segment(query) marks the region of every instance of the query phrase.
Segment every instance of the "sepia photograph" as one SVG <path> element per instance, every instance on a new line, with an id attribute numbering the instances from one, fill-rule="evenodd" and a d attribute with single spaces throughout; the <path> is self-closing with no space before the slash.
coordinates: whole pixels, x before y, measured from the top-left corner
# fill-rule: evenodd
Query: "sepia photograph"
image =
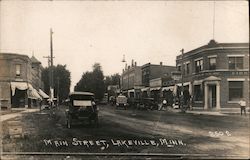
<path id="1" fill-rule="evenodd" d="M 7 160 L 129 160 L 204 159 L 250 159 L 249 56 L 249 2 L 242 0 L 219 1 L 215 0 L 202 1 L 198 0 L 72 0 L 0 0 L 0 160 Z"/>

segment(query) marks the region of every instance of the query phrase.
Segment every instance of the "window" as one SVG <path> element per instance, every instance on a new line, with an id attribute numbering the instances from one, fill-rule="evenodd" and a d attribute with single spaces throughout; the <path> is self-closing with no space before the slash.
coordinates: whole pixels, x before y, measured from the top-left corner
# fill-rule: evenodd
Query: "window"
<path id="1" fill-rule="evenodd" d="M 22 65 L 18 64 L 16 66 L 16 76 L 20 76 L 21 72 L 21 66 Z"/>
<path id="2" fill-rule="evenodd" d="M 229 101 L 239 101 L 243 96 L 243 81 L 229 81 Z"/>
<path id="3" fill-rule="evenodd" d="M 243 57 L 229 57 L 228 60 L 229 69 L 243 69 Z"/>
<path id="4" fill-rule="evenodd" d="M 194 85 L 194 98 L 193 96 L 194 100 L 195 101 L 202 101 L 203 99 L 203 95 L 201 85 Z"/>
<path id="5" fill-rule="evenodd" d="M 203 59 L 202 59 L 195 61 L 195 72 L 197 73 L 203 70 Z"/>
<path id="6" fill-rule="evenodd" d="M 216 57 L 212 57 L 214 58 L 209 58 L 209 70 L 215 70 L 216 68 Z"/>
<path id="7" fill-rule="evenodd" d="M 186 74 L 189 74 L 190 72 L 190 64 L 188 62 L 186 65 Z"/>
<path id="8" fill-rule="evenodd" d="M 181 71 L 181 65 L 178 65 L 177 68 L 178 71 Z"/>

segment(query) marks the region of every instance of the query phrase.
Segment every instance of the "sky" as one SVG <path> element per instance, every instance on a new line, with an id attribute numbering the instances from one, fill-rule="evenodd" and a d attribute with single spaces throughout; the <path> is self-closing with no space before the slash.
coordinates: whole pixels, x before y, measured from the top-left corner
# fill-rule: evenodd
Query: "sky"
<path id="1" fill-rule="evenodd" d="M 96 62 L 100 63 L 105 76 L 117 73 L 121 74 L 125 64 L 122 60 L 124 54 L 126 63 L 131 64 L 132 59 L 137 62 L 137 65 L 142 65 L 146 63 L 158 64 L 162 61 L 164 65 L 175 65 L 176 56 L 179 55 L 183 47 L 185 52 L 207 44 L 212 38 L 221 43 L 240 42 L 249 42 L 249 22 L 248 18 L 249 12 L 247 1 L 141 1 L 31 1 L 13 1 L 1 0 L 0 5 L 0 52 L 11 53 L 25 54 L 31 57 L 33 55 L 40 61 L 44 67 L 48 67 L 48 61 L 44 56 L 50 55 L 50 27 L 54 31 L 53 38 L 54 64 L 65 64 L 71 73 L 71 91 L 84 72 L 92 70 L 92 66 Z"/>

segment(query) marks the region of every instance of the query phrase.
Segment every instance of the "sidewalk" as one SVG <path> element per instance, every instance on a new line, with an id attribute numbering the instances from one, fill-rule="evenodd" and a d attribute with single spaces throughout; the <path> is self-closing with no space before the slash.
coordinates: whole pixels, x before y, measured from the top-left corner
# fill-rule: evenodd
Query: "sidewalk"
<path id="1" fill-rule="evenodd" d="M 207 115 L 222 116 L 227 116 L 230 114 L 225 114 L 218 111 L 213 111 L 199 110 L 186 110 L 185 114 L 186 113 L 188 113 L 200 115 Z M 180 113 L 182 112 L 181 109 L 176 109 L 170 108 L 172 109 L 168 108 L 168 110 L 173 112 Z"/>
<path id="2" fill-rule="evenodd" d="M 224 114 L 219 112 L 213 111 L 199 111 L 191 110 L 187 110 L 186 113 L 189 113 L 201 115 L 208 115 L 223 116 L 230 116 L 228 114 Z"/>
<path id="3" fill-rule="evenodd" d="M 27 113 L 36 112 L 40 110 L 36 108 L 34 109 L 26 109 L 22 111 L 16 113 L 12 113 L 8 114 L 0 115 L 0 122 L 6 121 L 7 120 L 20 116 L 24 113 Z"/>

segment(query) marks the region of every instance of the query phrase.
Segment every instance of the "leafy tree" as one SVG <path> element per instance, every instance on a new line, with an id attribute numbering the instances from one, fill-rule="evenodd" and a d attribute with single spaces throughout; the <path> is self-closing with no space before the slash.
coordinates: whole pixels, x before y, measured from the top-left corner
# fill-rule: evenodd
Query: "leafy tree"
<path id="1" fill-rule="evenodd" d="M 115 89 L 114 88 L 110 88 L 110 90 L 108 90 L 108 86 L 112 85 L 116 85 L 120 86 L 120 76 L 117 72 L 116 74 L 114 74 L 110 76 L 106 76 L 105 79 L 105 92 L 109 93 L 108 94 L 108 96 L 116 96 L 116 94 L 117 94 Z"/>
<path id="2" fill-rule="evenodd" d="M 74 88 L 75 91 L 84 91 L 91 92 L 95 94 L 95 98 L 100 100 L 103 98 L 105 90 L 104 79 L 104 77 L 102 69 L 100 64 L 99 63 L 95 63 L 93 66 L 93 70 L 94 71 L 90 72 L 89 71 L 84 73 L 83 74 L 81 78 Z"/>
<path id="3" fill-rule="evenodd" d="M 58 64 L 57 66 L 53 66 L 53 72 L 54 90 L 54 97 L 58 97 L 57 96 L 59 93 L 59 98 L 60 102 L 68 97 L 69 91 L 70 93 L 71 76 L 70 71 L 66 69 L 66 65 L 62 65 Z M 44 83 L 44 87 L 45 93 L 49 94 L 50 90 L 50 71 L 51 67 L 46 67 L 42 72 L 42 80 Z"/>
<path id="4" fill-rule="evenodd" d="M 110 76 L 106 76 L 105 79 L 105 83 L 106 93 L 107 91 L 107 87 L 110 85 L 118 85 L 119 87 L 120 83 L 120 76 L 117 72 L 116 74 L 114 74 Z"/>

